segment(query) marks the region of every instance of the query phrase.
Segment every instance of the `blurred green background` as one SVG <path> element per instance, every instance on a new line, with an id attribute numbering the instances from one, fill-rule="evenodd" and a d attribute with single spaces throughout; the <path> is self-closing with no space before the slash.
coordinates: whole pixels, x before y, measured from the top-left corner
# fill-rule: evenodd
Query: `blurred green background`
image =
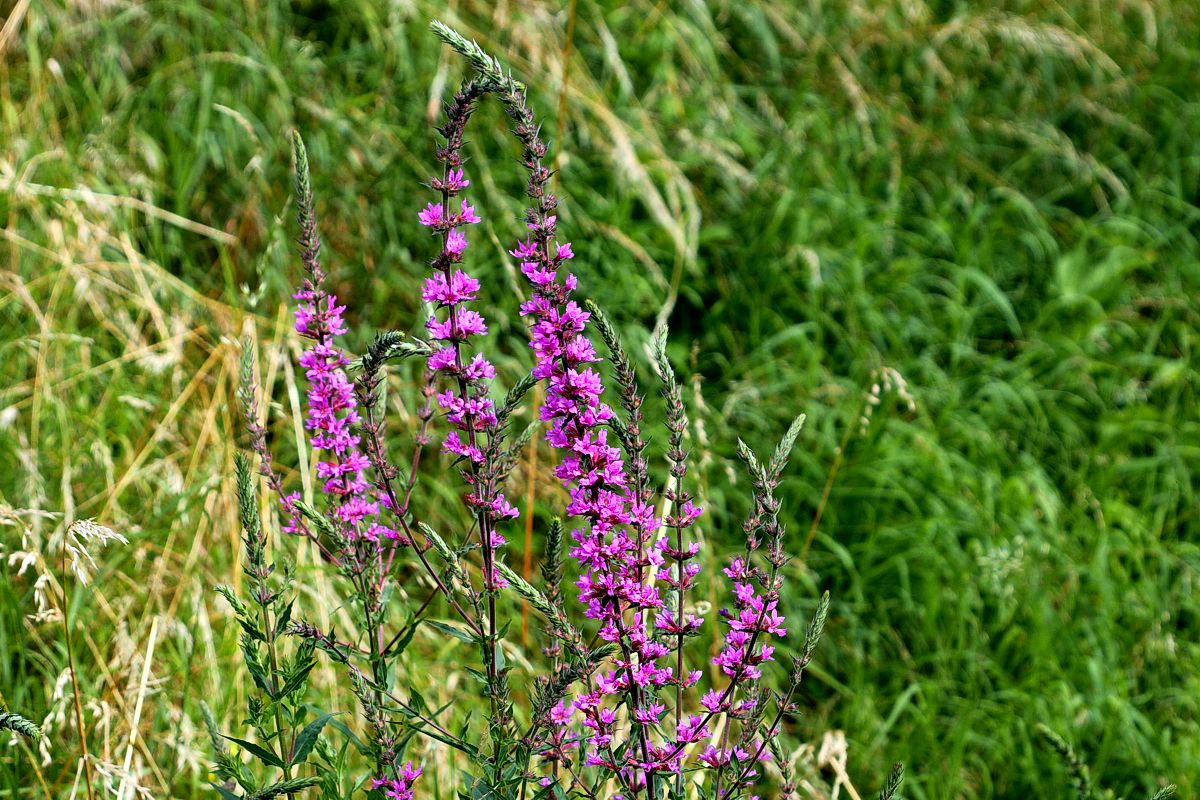
<path id="1" fill-rule="evenodd" d="M 827 588 L 834 608 L 793 735 L 818 797 L 828 796 L 843 730 L 847 775 L 865 797 L 897 759 L 909 767 L 904 796 L 915 798 L 1067 797 L 1069 774 L 1034 729 L 1042 721 L 1072 742 L 1097 782 L 1120 796 L 1143 797 L 1172 780 L 1186 798 L 1200 788 L 1198 536 L 1200 341 L 1200 9 L 1191 0 L 1062 0 L 1055 2 L 507 2 L 8 1 L 0 3 L 0 492 L 0 701 L 47 726 L 49 744 L 0 748 L 0 787 L 18 797 L 80 794 L 78 715 L 85 719 L 86 750 L 117 796 L 202 797 L 208 758 L 196 698 L 237 719 L 236 629 L 207 586 L 239 580 L 231 465 L 239 336 L 255 334 L 281 458 L 294 464 L 297 389 L 285 306 L 297 274 L 287 132 L 302 131 L 312 160 L 327 261 L 363 344 L 374 326 L 408 328 L 420 315 L 417 285 L 430 247 L 415 219 L 434 158 L 431 120 L 464 71 L 427 30 L 440 17 L 504 58 L 527 84 L 557 159 L 561 231 L 574 242 L 581 291 L 604 306 L 639 354 L 654 328 L 670 327 L 673 357 L 692 399 L 690 441 L 712 510 L 705 532 L 714 558 L 736 544 L 746 488 L 731 459 L 735 436 L 767 449 L 797 411 L 809 414 L 783 495 L 794 555 L 788 604 L 797 629 Z M 485 106 L 469 135 L 474 197 L 486 218 L 473 249 L 500 371 L 510 381 L 527 362 L 516 304 L 523 287 L 504 252 L 518 231 L 520 174 L 502 113 Z M 89 587 L 67 575 L 63 535 L 72 520 L 93 517 L 131 539 L 103 549 Z M 395 435 L 407 442 L 414 400 L 397 390 Z M 517 481 L 555 503 L 553 483 L 528 470 Z M 453 496 L 433 465 L 428 492 Z"/>

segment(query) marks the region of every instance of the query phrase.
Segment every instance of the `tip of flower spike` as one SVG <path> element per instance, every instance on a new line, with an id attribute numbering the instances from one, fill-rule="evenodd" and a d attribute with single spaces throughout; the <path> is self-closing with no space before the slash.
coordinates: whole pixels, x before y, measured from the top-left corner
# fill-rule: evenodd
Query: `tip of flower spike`
<path id="1" fill-rule="evenodd" d="M 302 137 L 297 129 L 292 129 L 291 135 L 293 151 L 293 155 L 297 163 L 303 162 L 307 162 L 306 149 Z"/>
<path id="2" fill-rule="evenodd" d="M 440 20 L 433 20 L 430 24 L 431 29 L 439 39 L 451 45 L 453 41 L 462 37 L 446 24 Z"/>
<path id="3" fill-rule="evenodd" d="M 310 205 L 312 200 L 310 169 L 305 144 L 298 130 L 293 130 L 291 134 L 292 142 L 293 164 L 295 173 L 297 200 L 302 207 Z"/>

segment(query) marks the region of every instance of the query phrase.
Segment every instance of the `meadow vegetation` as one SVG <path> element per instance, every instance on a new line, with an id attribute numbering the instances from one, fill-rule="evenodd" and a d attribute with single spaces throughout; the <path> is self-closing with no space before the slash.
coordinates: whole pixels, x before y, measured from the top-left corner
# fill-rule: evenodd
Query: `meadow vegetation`
<path id="1" fill-rule="evenodd" d="M 289 481 L 313 491 L 299 425 L 304 388 L 288 304 L 299 273 L 289 135 L 299 129 L 307 142 L 332 287 L 355 298 L 349 341 L 365 348 L 371 327 L 404 327 L 418 317 L 428 239 L 413 220 L 433 156 L 432 120 L 464 70 L 426 30 L 439 17 L 508 59 L 546 120 L 583 295 L 594 297 L 639 356 L 666 326 L 692 415 L 688 437 L 705 499 L 705 574 L 716 573 L 748 504 L 730 444 L 738 437 L 767 450 L 798 411 L 808 418 L 780 493 L 792 538 L 788 616 L 808 620 L 823 590 L 833 597 L 825 635 L 801 692 L 796 768 L 818 798 L 876 788 L 894 760 L 907 764 L 906 798 L 1068 796 L 1073 776 L 1040 724 L 1069 742 L 1097 788 L 1140 798 L 1173 781 L 1185 798 L 1200 789 L 1199 519 L 1200 263 L 1200 11 L 1192 2 L 790 3 L 502 3 L 56 0 L 16 1 L 0 29 L 0 614 L 0 703 L 43 735 L 0 738 L 0 790 L 18 797 L 84 797 L 88 772 L 111 797 L 207 797 L 211 756 L 200 699 L 236 729 L 248 687 L 235 679 L 239 630 L 214 584 L 244 584 L 233 458 L 245 441 L 236 401 L 244 335 L 258 342 L 254 367 L 281 463 L 302 465 Z M 487 212 L 473 244 L 496 369 L 510 382 L 531 364 L 515 307 L 526 289 L 504 254 L 520 212 L 518 172 L 501 111 L 484 106 L 467 144 L 476 199 Z M 405 655 L 431 708 L 442 707 L 469 679 L 445 638 L 421 630 Z M 562 504 L 549 448 L 529 449 L 513 480 L 512 499 Z M 311 551 L 291 545 L 306 613 L 326 624 L 343 614 Z M 394 435 L 407 438 L 416 424 L 418 373 L 399 368 L 388 396 Z M 460 488 L 431 457 L 421 473 L 430 514 L 453 518 Z M 312 679 L 336 709 L 353 706 L 351 691 L 323 666 Z M 510 566 L 537 566 L 514 541 Z M 430 787 L 456 780 L 435 762 Z"/>

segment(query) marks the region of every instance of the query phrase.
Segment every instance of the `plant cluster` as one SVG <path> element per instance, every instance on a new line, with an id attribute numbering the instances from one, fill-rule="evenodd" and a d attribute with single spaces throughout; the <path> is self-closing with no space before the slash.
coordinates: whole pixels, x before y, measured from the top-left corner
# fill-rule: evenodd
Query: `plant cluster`
<path id="1" fill-rule="evenodd" d="M 318 508 L 287 489 L 271 455 L 248 368 L 241 396 L 258 471 L 281 505 L 284 532 L 309 540 L 342 579 L 357 628 L 348 638 L 293 616 L 290 568 L 270 561 L 249 458 L 238 459 L 238 484 L 251 603 L 224 589 L 242 628 L 242 653 L 255 687 L 246 720 L 257 741 L 222 736 L 211 722 L 221 790 L 226 796 L 274 797 L 317 786 L 340 797 L 347 748 L 336 752 L 320 735 L 335 715 L 306 706 L 307 678 L 318 650 L 343 667 L 368 735 L 364 742 L 342 728 L 373 762 L 373 775 L 350 783 L 387 798 L 419 797 L 422 768 L 406 754 L 413 737 L 426 736 L 465 755 L 472 766 L 459 795 L 465 798 L 757 798 L 786 720 L 797 712 L 796 694 L 824 627 L 830 598 L 823 596 L 778 692 L 763 678 L 788 630 L 780 605 L 787 554 L 777 490 L 805 417 L 798 416 L 767 460 L 739 441 L 737 450 L 753 485 L 753 508 L 743 523 L 744 548 L 721 570 L 730 601 L 718 614 L 725 635 L 708 682 L 687 643 L 704 625 L 695 594 L 701 543 L 691 532 L 704 510 L 689 481 L 688 414 L 662 335 L 655 342 L 655 363 L 666 405 L 667 479 L 657 486 L 648 460 L 642 389 L 617 333 L 596 305 L 575 300 L 574 247 L 561 239 L 546 146 L 522 85 L 479 47 L 437 22 L 433 30 L 476 70 L 446 106 L 436 155 L 442 169 L 428 183 L 436 198 L 416 215 L 436 244 L 422 295 L 429 313 L 422 337 L 381 332 L 360 359 L 342 349 L 346 307 L 327 285 L 305 145 L 295 136 L 296 193 L 305 279 L 295 293 L 295 329 L 311 343 L 299 360 L 308 381 L 305 419 L 323 499 Z M 526 173 L 525 235 L 508 251 L 531 288 L 519 314 L 527 320 L 534 365 L 500 400 L 492 389 L 498 373 L 480 346 L 489 324 L 474 307 L 482 284 L 464 269 L 471 226 L 480 222 L 462 152 L 466 127 L 480 101 L 496 97 L 509 117 Z M 404 681 L 396 662 L 422 624 L 474 647 L 487 723 L 452 732 Z M 506 526 L 521 514 L 505 493 L 506 480 L 538 427 L 559 458 L 554 471 L 568 497 L 563 521 L 555 519 L 546 532 L 539 587 L 505 565 Z M 463 482 L 471 526 L 444 537 L 426 523 L 414 492 L 423 451 L 439 421 L 447 428 L 440 440 Z M 424 361 L 425 399 L 412 452 L 401 468 L 390 453 L 382 402 L 386 366 L 403 357 Z M 516 702 L 504 642 L 514 597 L 527 603 L 544 618 L 544 672 L 529 677 L 526 703 Z M 420 571 L 436 590 L 393 631 L 395 589 L 410 567 Z M 537 424 L 515 434 L 512 419 L 529 390 L 544 386 Z M 618 388 L 615 405 L 608 404 L 592 330 L 604 344 Z M 229 739 L 277 772 L 259 779 L 223 744 Z M 778 798 L 796 796 L 787 764 L 779 764 Z M 562 591 L 568 560 L 576 579 L 576 605 Z M 436 600 L 458 618 L 451 624 L 429 616 Z M 314 778 L 296 773 L 313 754 L 320 762 Z M 286 659 L 279 644 L 286 633 L 301 642 Z M 880 796 L 891 797 L 900 785 L 897 770 Z"/>

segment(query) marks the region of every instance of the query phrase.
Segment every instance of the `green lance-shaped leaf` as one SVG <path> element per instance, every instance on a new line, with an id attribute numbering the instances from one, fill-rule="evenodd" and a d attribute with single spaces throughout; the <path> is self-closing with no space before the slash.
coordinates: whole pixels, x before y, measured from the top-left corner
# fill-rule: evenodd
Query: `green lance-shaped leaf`
<path id="1" fill-rule="evenodd" d="M 327 723 L 335 717 L 336 713 L 325 713 L 308 723 L 302 731 L 297 735 L 290 761 L 291 765 L 303 764 L 307 759 L 318 739 L 321 732 Z"/>
<path id="2" fill-rule="evenodd" d="M 446 622 L 430 619 L 424 619 L 424 624 L 466 643 L 473 644 L 478 642 L 478 638 L 468 631 Z"/>
<path id="3" fill-rule="evenodd" d="M 284 767 L 284 763 L 277 754 L 265 747 L 256 743 L 243 739 L 222 734 L 222 737 L 237 744 L 259 759 L 264 763 L 281 769 Z"/>

